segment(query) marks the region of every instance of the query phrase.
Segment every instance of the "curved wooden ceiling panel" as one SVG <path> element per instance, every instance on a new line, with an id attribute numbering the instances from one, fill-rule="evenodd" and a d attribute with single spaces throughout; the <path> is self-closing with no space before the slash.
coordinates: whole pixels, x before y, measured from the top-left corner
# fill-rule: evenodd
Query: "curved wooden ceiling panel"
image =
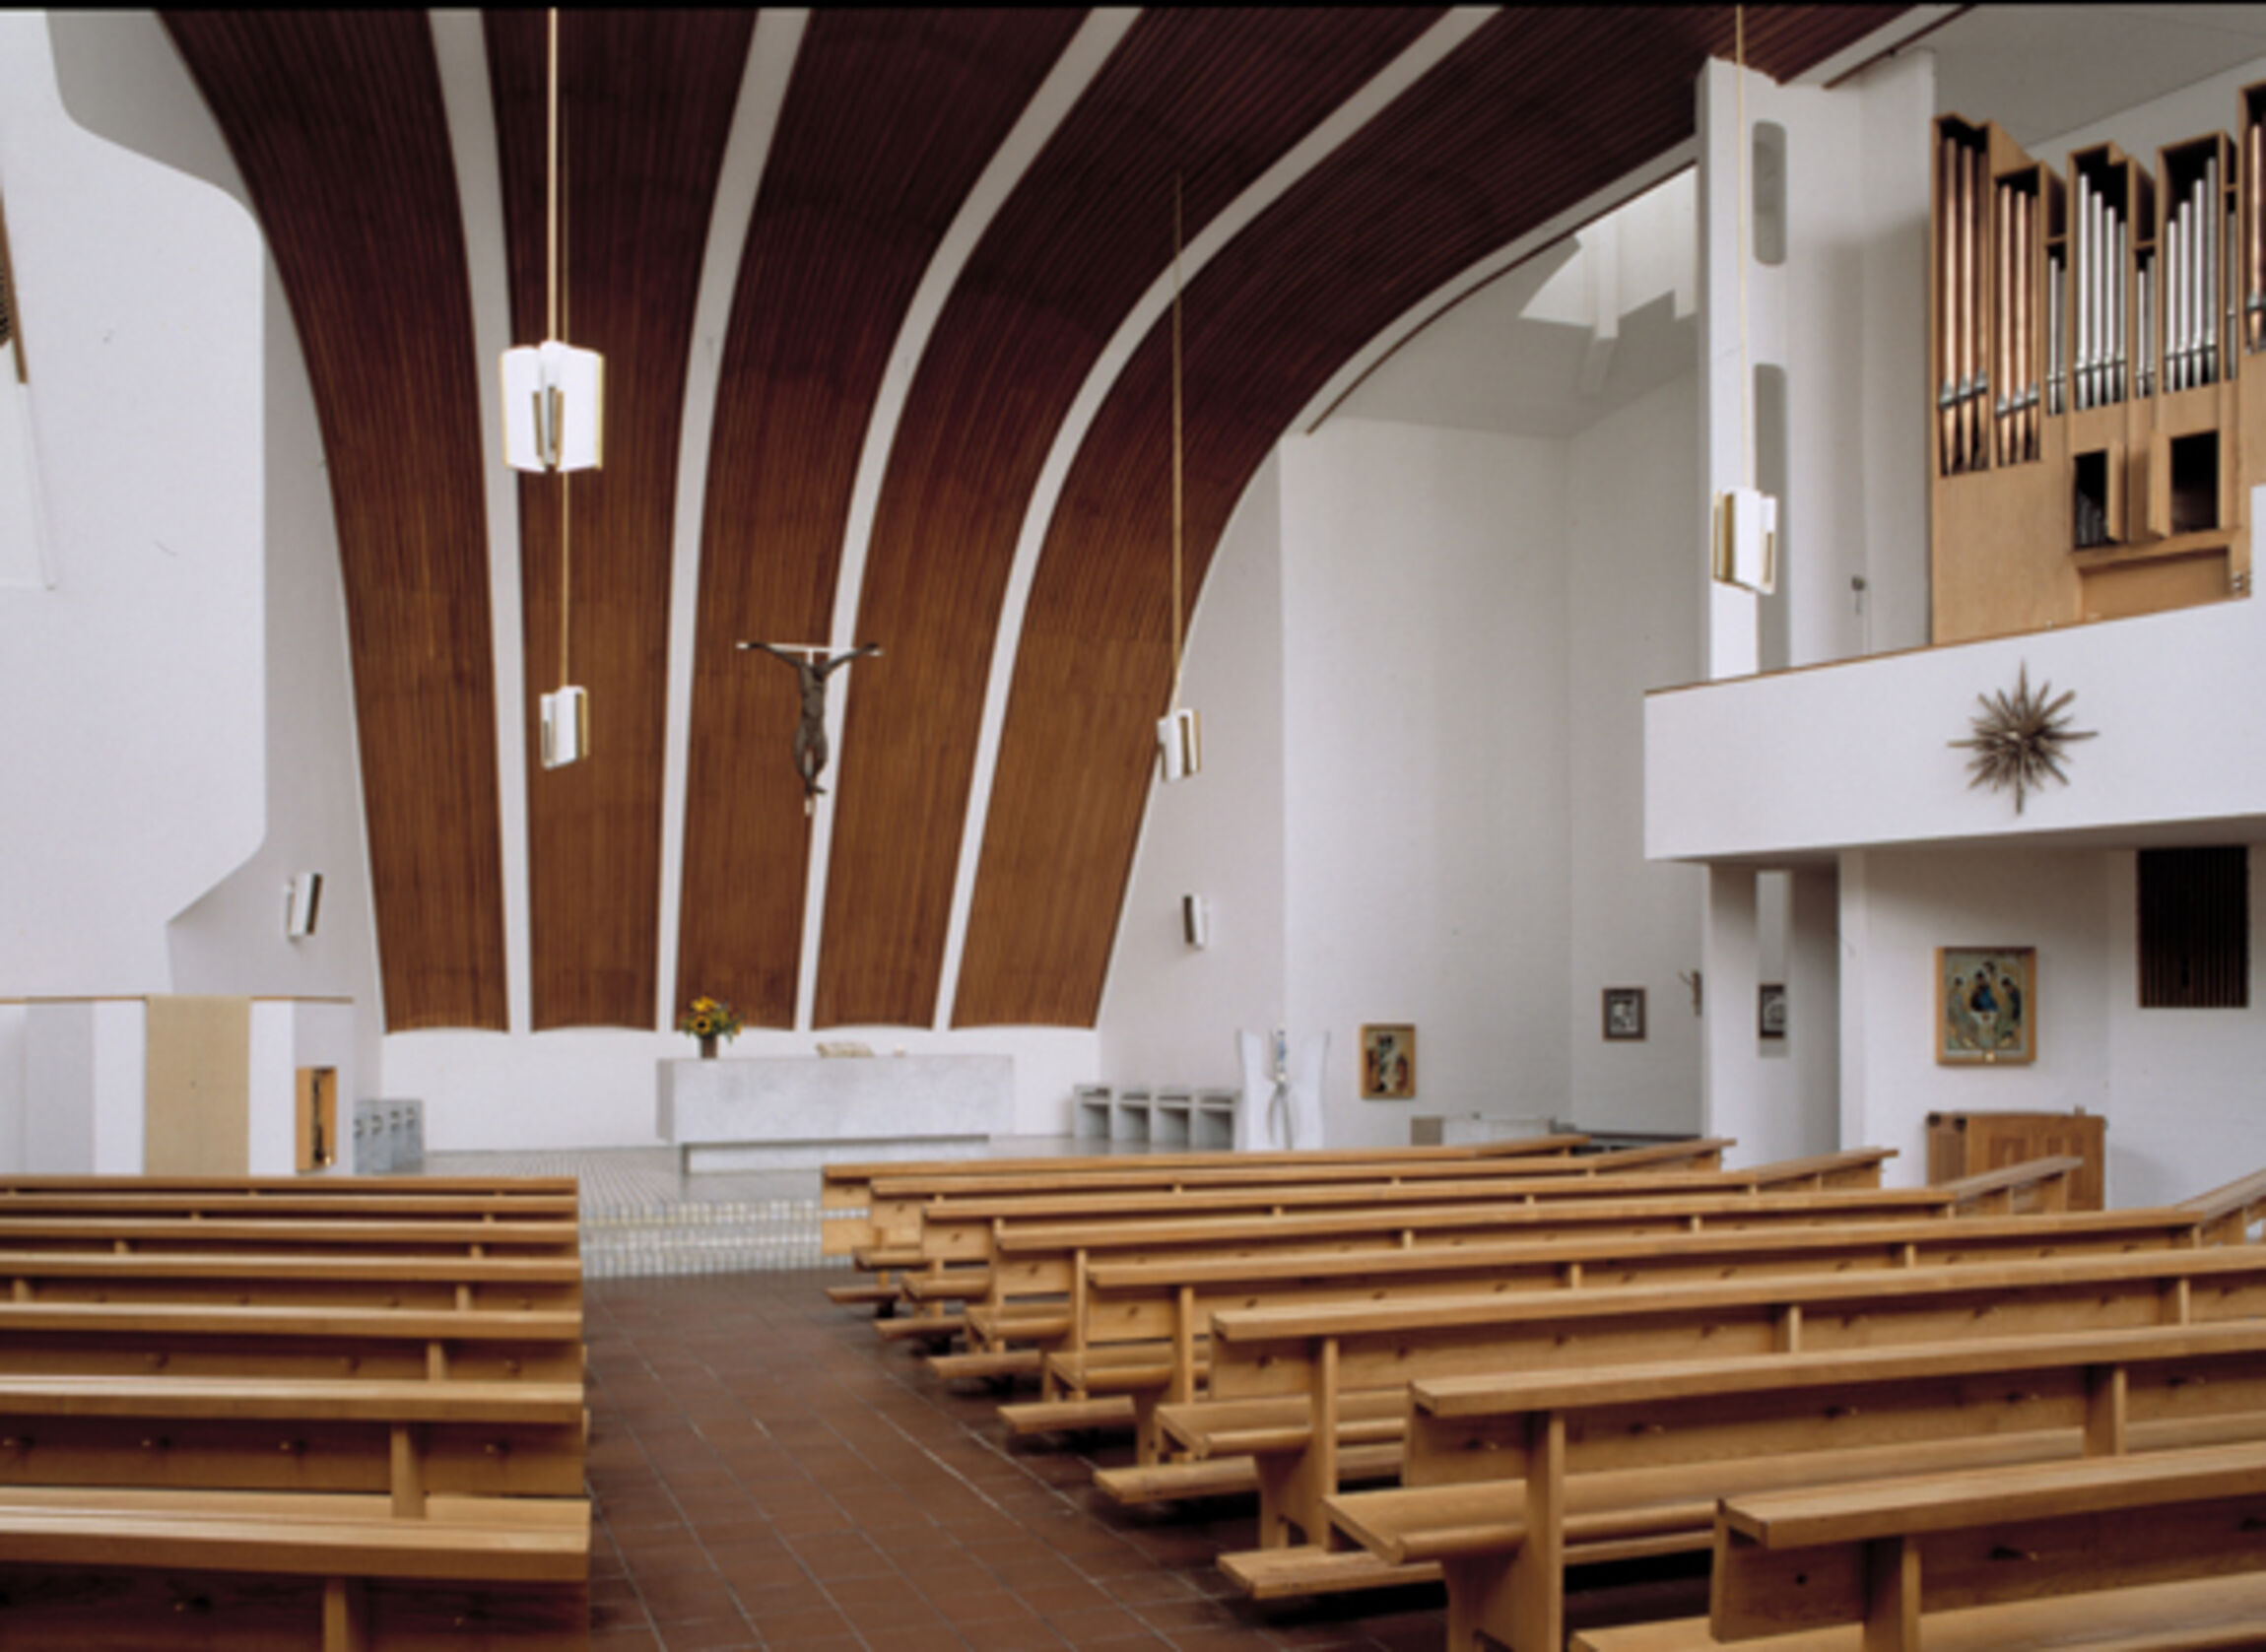
<path id="1" fill-rule="evenodd" d="M 692 712 L 678 988 L 726 998 L 756 1025 L 793 1025 L 809 838 L 801 783 L 789 759 L 799 700 L 784 665 L 734 650 L 739 639 L 820 643 L 829 637 L 850 495 L 884 367 L 920 278 L 966 195 L 1084 19 L 1078 12 L 813 12 L 769 153 L 734 297 L 708 468 Z M 895 656 L 871 669 L 898 672 Z"/>
<path id="2" fill-rule="evenodd" d="M 557 769 L 527 764 L 532 1026 L 572 1025 L 651 1026 L 656 1023 L 664 743 L 673 529 L 688 359 L 715 188 L 755 22 L 750 11 L 564 11 L 561 17 L 563 338 L 606 358 L 605 466 L 571 478 L 521 476 L 519 487 L 527 751 L 539 750 L 539 696 L 567 679 L 589 690 L 592 760 Z M 546 330 L 547 20 L 534 10 L 485 14 L 501 180 L 514 344 L 540 341 Z M 572 509 L 566 658 L 562 664 L 561 498 Z"/>
<path id="3" fill-rule="evenodd" d="M 1033 487 L 1070 403 L 1126 313 L 1170 262 L 1172 174 L 1184 172 L 1186 233 L 1190 236 L 1434 20 L 1429 11 L 1156 10 L 1144 14 L 986 231 L 938 321 L 906 404 L 877 511 L 856 634 L 885 643 L 888 658 L 850 683 L 842 788 L 834 826 L 815 1023 L 929 1024 L 935 1017 L 954 881 L 1001 604 Z M 1070 746 L 1083 767 L 1098 754 Z M 1155 534 L 1162 517 L 1131 530 Z"/>
<path id="4" fill-rule="evenodd" d="M 1190 285 L 1185 307 L 1187 554 L 1196 590 L 1236 498 L 1305 402 L 1361 346 L 1455 273 L 1692 135 L 1695 79 L 1706 56 L 1729 54 L 1731 19 L 1725 8 L 1539 8 L 1504 11 L 1263 215 Z M 1169 353 L 1161 323 L 1114 386 L 1073 464 L 1032 592 L 1002 743 L 957 998 L 955 1024 L 1094 1024 L 1154 767 L 1154 724 L 1168 694 L 1170 601 L 1162 524 L 1169 521 Z M 1896 9 L 1761 8 L 1749 33 L 1749 61 L 1783 80 L 1863 35 Z"/>
<path id="5" fill-rule="evenodd" d="M 168 12 L 163 19 L 230 146 L 267 236 L 301 340 L 325 445 L 345 587 L 372 886 L 387 1028 L 505 1026 L 506 1005 L 488 571 L 473 329 L 456 182 L 429 23 L 425 12 Z"/>

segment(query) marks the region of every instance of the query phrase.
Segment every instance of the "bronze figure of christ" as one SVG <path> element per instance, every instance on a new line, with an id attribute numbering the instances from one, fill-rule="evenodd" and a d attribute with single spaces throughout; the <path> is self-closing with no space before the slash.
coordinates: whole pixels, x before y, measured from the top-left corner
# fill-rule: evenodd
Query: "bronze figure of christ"
<path id="1" fill-rule="evenodd" d="M 742 641 L 738 648 L 763 651 L 790 665 L 796 671 L 801 701 L 800 717 L 793 745 L 794 761 L 806 790 L 806 814 L 813 812 L 816 797 L 825 791 L 817 782 L 831 756 L 825 727 L 828 682 L 833 672 L 864 656 L 881 654 L 880 644 L 869 643 L 834 657 L 822 648 Z"/>

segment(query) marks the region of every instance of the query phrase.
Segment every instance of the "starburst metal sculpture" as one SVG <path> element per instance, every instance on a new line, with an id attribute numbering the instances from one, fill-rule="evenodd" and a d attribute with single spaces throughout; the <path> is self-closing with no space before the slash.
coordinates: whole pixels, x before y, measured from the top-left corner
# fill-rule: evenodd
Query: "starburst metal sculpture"
<path id="1" fill-rule="evenodd" d="M 2003 692 L 1977 696 L 1984 710 L 1972 719 L 1973 736 L 1949 745 L 1972 750 L 1970 788 L 1986 784 L 1997 790 L 2013 785 L 2018 815 L 2022 813 L 2027 791 L 2039 788 L 2048 776 L 2066 785 L 2069 777 L 2062 767 L 2068 743 L 2094 738 L 2098 731 L 2075 731 L 2067 727 L 2064 713 L 2075 697 L 2075 690 L 2049 699 L 2051 685 L 2047 682 L 2033 694 L 2028 684 L 2026 664 L 2022 665 L 2012 696 Z"/>

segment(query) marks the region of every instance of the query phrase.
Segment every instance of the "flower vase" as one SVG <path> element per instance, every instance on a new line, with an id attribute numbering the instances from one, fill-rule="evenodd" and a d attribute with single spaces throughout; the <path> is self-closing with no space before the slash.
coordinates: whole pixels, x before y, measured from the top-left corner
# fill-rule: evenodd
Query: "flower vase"
<path id="1" fill-rule="evenodd" d="M 707 1060 L 716 1059 L 718 1038 L 714 1033 L 700 1036 L 699 1042 L 700 1059 Z"/>

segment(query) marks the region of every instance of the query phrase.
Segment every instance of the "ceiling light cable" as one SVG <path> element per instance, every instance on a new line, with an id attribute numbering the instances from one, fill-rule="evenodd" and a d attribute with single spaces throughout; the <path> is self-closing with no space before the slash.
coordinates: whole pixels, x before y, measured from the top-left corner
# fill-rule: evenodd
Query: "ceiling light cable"
<path id="1" fill-rule="evenodd" d="M 560 17 L 555 6 L 548 13 L 547 260 L 547 338 L 563 338 L 565 317 L 565 277 L 561 256 L 564 211 L 560 91 L 561 69 Z M 570 471 L 560 472 L 560 684 L 563 689 L 571 683 L 570 648 L 571 564 L 570 560 Z"/>
<path id="2" fill-rule="evenodd" d="M 1172 455 L 1172 685 L 1169 711 L 1179 709 L 1183 668 L 1183 603 L 1182 564 L 1184 486 L 1183 477 L 1182 257 L 1182 175 L 1174 174 L 1172 321 L 1171 334 Z"/>
<path id="3" fill-rule="evenodd" d="M 1752 235 L 1749 165 L 1751 144 L 1748 133 L 1745 93 L 1744 5 L 1734 6 L 1737 194 L 1736 208 L 1738 236 L 1736 261 L 1743 486 L 1752 491 L 1756 486 L 1749 331 L 1747 266 L 1752 247 Z"/>

